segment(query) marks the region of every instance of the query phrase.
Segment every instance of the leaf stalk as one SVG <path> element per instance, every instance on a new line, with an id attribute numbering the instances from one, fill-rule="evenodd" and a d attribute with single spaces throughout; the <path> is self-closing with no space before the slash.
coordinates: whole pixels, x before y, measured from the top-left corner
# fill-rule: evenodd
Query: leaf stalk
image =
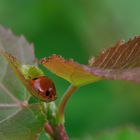
<path id="1" fill-rule="evenodd" d="M 69 99 L 72 95 L 79 87 L 72 85 L 70 85 L 62 97 L 62 98 L 58 106 L 58 119 L 59 117 L 58 122 L 59 123 L 63 124 L 64 122 L 64 110 L 67 103 Z"/>

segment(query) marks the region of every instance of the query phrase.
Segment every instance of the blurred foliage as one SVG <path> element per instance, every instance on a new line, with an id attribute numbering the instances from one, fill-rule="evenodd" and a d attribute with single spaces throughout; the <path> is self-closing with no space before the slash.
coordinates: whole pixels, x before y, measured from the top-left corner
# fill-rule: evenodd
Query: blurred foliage
<path id="1" fill-rule="evenodd" d="M 23 34 L 30 42 L 34 42 L 35 46 L 35 51 L 38 58 L 47 57 L 52 54 L 56 53 L 68 58 L 73 58 L 78 62 L 86 64 L 90 56 L 95 55 L 102 49 L 109 47 L 117 41 L 121 39 L 126 39 L 140 34 L 140 27 L 139 29 L 140 21 L 139 10 L 140 1 L 138 0 L 129 1 L 125 0 L 121 1 L 121 0 L 116 1 L 108 0 L 104 1 L 100 0 L 76 0 L 78 1 L 70 0 L 65 1 L 49 0 L 0 0 L 0 24 L 12 29 L 17 35 Z M 101 81 L 84 87 L 83 87 L 76 92 L 71 99 L 66 109 L 66 128 L 71 137 L 80 137 L 87 133 L 94 133 L 107 128 L 112 128 L 126 124 L 140 125 L 140 110 L 139 112 L 140 104 L 140 85 L 121 81 Z M 57 77 L 44 69 L 46 72 L 55 82 L 59 96 L 58 101 L 68 85 L 67 82 Z"/>
<path id="2" fill-rule="evenodd" d="M 140 138 L 140 134 L 138 130 L 133 128 L 131 125 L 131 128 L 127 126 L 128 127 L 120 128 L 116 129 L 112 131 L 112 130 L 104 132 L 104 133 L 96 135 L 98 136 L 94 138 L 96 139 L 94 140 L 139 140 Z"/>
<path id="3" fill-rule="evenodd" d="M 111 130 L 107 130 L 100 133 L 96 133 L 98 134 L 95 136 L 91 136 L 93 135 L 89 134 L 85 136 L 81 139 L 80 140 L 94 140 L 92 139 L 97 140 L 139 140 L 140 138 L 140 134 L 138 130 L 139 129 L 136 129 L 131 126 L 132 127 L 126 126 L 128 127 L 119 128 Z M 72 139 L 74 140 L 78 140 L 79 139 Z"/>

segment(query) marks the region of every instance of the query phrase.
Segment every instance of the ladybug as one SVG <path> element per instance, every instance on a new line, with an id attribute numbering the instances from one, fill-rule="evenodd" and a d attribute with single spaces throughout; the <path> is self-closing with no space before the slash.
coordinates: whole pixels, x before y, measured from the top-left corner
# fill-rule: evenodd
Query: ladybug
<path id="1" fill-rule="evenodd" d="M 37 78 L 35 78 L 30 81 L 31 83 L 32 88 L 36 91 L 38 95 L 36 95 L 37 97 L 43 101 L 48 102 L 52 101 L 56 99 L 56 89 L 54 84 L 52 80 L 45 76 L 41 76 Z"/>

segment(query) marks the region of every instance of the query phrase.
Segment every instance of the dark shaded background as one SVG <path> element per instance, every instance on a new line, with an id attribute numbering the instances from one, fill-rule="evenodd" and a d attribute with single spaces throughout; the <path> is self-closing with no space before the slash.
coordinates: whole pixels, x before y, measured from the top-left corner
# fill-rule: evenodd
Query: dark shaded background
<path id="1" fill-rule="evenodd" d="M 29 42 L 34 42 L 35 46 L 35 53 L 38 58 L 47 57 L 52 54 L 59 54 L 67 58 L 73 58 L 80 63 L 86 64 L 90 56 L 96 55 L 104 48 L 110 47 L 117 41 L 121 39 L 127 39 L 140 34 L 140 0 L 116 0 L 118 1 L 108 0 L 105 1 L 101 0 L 39 0 L 0 0 L 0 23 L 6 27 L 11 28 L 14 33 L 18 35 L 23 34 Z M 73 95 L 66 108 L 66 128 L 70 136 L 75 137 L 81 137 L 90 133 L 92 134 L 108 128 L 113 128 L 130 124 L 138 126 L 140 125 L 140 88 L 139 84 L 134 84 L 129 82 L 111 81 L 101 81 L 81 88 Z M 55 82 L 59 96 L 58 101 L 64 92 L 69 84 L 69 83 L 58 77 L 57 77 L 44 69 L 46 72 Z"/>

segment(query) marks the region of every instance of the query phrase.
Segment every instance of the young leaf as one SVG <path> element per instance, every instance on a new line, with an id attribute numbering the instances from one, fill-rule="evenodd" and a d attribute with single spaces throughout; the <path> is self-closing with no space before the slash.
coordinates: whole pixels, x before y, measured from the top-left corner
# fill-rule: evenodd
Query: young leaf
<path id="1" fill-rule="evenodd" d="M 73 84 L 73 85 L 78 86 L 84 85 L 90 83 L 97 81 L 101 79 L 125 80 L 137 82 L 140 82 L 140 37 L 134 37 L 136 38 L 130 40 L 127 42 L 122 41 L 118 42 L 115 46 L 104 51 L 96 58 L 93 58 L 89 60 L 90 64 L 88 65 L 82 65 L 78 64 L 73 61 L 69 60 L 65 60 L 65 59 L 57 55 L 54 55 L 47 59 L 45 58 L 41 60 L 41 63 L 51 71 L 55 73 L 57 75 L 67 80 Z"/>
<path id="2" fill-rule="evenodd" d="M 35 139 L 36 135 L 41 129 L 42 128 L 45 121 L 43 120 L 45 119 L 43 114 L 41 113 L 39 105 L 33 106 L 28 104 L 28 96 L 29 94 L 25 87 L 22 83 L 15 75 L 15 74 L 11 68 L 12 65 L 13 68 L 19 77 L 23 80 L 24 80 L 24 78 L 19 69 L 19 65 L 20 65 L 16 60 L 16 59 L 4 51 L 7 51 L 11 53 L 19 59 L 22 63 L 34 64 L 35 56 L 34 58 L 33 48 L 32 46 L 28 44 L 26 40 L 22 37 L 16 37 L 9 31 L 1 27 L 0 28 L 0 49 L 2 49 L 0 57 L 0 111 L 0 139 L 5 140 L 9 140 L 7 139 L 14 140 L 28 140 Z M 11 65 L 11 67 L 7 62 L 7 59 Z"/>
<path id="3" fill-rule="evenodd" d="M 66 60 L 60 56 L 56 55 L 54 55 L 48 58 L 49 59 L 44 58 L 41 60 L 41 64 L 42 64 L 57 75 L 65 79 L 70 82 L 74 85 L 77 86 L 81 86 L 89 83 L 94 82 L 101 79 L 100 78 L 100 77 L 95 76 L 90 72 L 87 71 L 88 67 L 85 65 L 81 65 L 77 63 L 72 60 Z"/>
<path id="4" fill-rule="evenodd" d="M 35 89 L 31 84 L 30 79 L 26 79 L 27 75 L 26 77 L 27 73 L 25 72 L 29 71 L 30 72 L 29 75 L 31 77 L 37 75 L 35 74 L 40 75 L 40 73 L 42 77 L 43 73 L 43 72 L 37 67 L 33 66 L 30 66 L 30 68 L 28 64 L 27 67 L 29 67 L 29 69 L 26 69 L 24 64 L 23 66 L 24 66 L 23 68 L 21 64 L 20 66 L 20 64 L 16 59 L 15 57 L 8 53 L 4 51 L 0 50 L 0 54 L 6 58 L 6 59 L 9 63 L 11 67 L 17 76 L 22 82 L 25 86 L 29 92 L 31 94 L 35 97 L 42 101 L 47 102 L 53 101 L 51 100 L 53 99 L 44 98 L 44 96 L 39 96 L 38 92 Z M 33 75 L 30 73 L 33 72 Z M 39 73 L 38 71 L 39 70 Z M 41 74 L 40 72 L 41 71 Z M 25 73 L 22 73 L 23 72 Z"/>
<path id="5" fill-rule="evenodd" d="M 92 68 L 89 70 L 94 74 L 100 76 L 101 76 L 107 79 L 120 80 L 128 80 L 136 82 L 140 82 L 140 37 L 134 37 L 136 38 L 132 39 L 127 42 L 122 41 L 118 42 L 115 46 L 104 51 L 91 63 Z"/>
<path id="6" fill-rule="evenodd" d="M 22 74 L 24 75 L 25 79 L 30 80 L 41 77 L 41 76 L 45 76 L 44 72 L 38 67 L 37 66 L 29 65 L 22 65 L 20 71 L 21 69 Z"/>

